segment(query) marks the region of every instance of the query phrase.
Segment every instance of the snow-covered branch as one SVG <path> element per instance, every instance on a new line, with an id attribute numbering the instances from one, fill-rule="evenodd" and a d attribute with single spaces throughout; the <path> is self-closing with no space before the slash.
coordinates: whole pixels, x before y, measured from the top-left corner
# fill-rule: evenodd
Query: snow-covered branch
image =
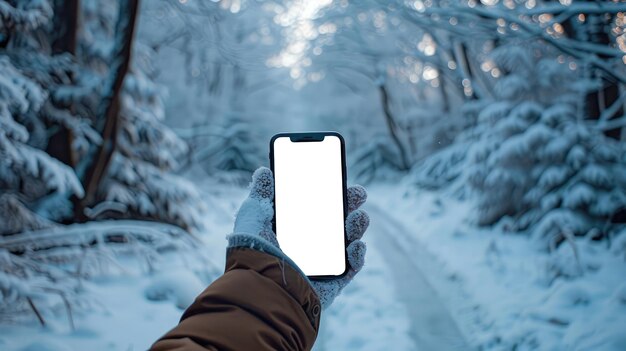
<path id="1" fill-rule="evenodd" d="M 513 10 L 517 13 L 529 16 L 547 14 L 555 15 L 564 13 L 573 15 L 584 14 L 614 14 L 626 11 L 626 4 L 607 1 L 606 2 L 602 1 L 575 1 L 568 5 L 565 5 L 553 3 L 546 3 L 529 9 L 524 6 L 518 6 Z"/>

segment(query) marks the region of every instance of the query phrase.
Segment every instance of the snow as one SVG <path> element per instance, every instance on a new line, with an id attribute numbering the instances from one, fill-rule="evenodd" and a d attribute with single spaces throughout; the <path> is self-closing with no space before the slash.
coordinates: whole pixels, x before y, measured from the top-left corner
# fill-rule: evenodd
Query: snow
<path id="1" fill-rule="evenodd" d="M 44 328 L 34 325 L 20 325 L 8 326 L 4 325 L 0 327 L 0 344 L 3 350 L 39 350 L 40 345 L 50 345 L 50 350 L 68 351 L 77 350 L 144 350 L 155 340 L 178 322 L 181 312 L 172 301 L 151 301 L 144 298 L 142 287 L 151 283 L 151 278 L 139 275 L 129 275 L 116 277 L 102 278 L 84 285 L 87 292 L 94 295 L 98 302 L 93 311 L 88 312 L 80 316 L 76 330 L 71 330 L 66 319 L 61 316 L 55 320 L 49 320 L 50 324 Z"/>
<path id="2" fill-rule="evenodd" d="M 603 243 L 581 238 L 575 238 L 577 256 L 570 245 L 563 244 L 554 255 L 540 251 L 524 236 L 507 234 L 496 228 L 478 229 L 467 222 L 472 208 L 467 204 L 435 192 L 421 191 L 399 201 L 403 196 L 403 191 L 387 185 L 370 191 L 370 200 L 379 194 L 383 200 L 378 205 L 385 209 L 393 204 L 395 211 L 390 216 L 408 228 L 420 228 L 414 236 L 403 236 L 404 247 L 422 247 L 435 263 L 414 258 L 423 267 L 439 266 L 423 271 L 445 302 L 455 320 L 470 344 L 485 350 L 535 349 L 548 350 L 621 350 L 625 345 L 626 325 L 624 295 L 624 277 L 626 273 L 624 258 L 610 253 L 610 249 Z"/>
<path id="3" fill-rule="evenodd" d="M 182 309 L 186 309 L 202 291 L 205 287 L 204 283 L 200 281 L 198 277 L 187 271 L 161 273 L 151 278 L 151 282 L 145 287 L 144 292 L 145 298 L 151 301 L 173 301 L 176 307 Z"/>
<path id="4" fill-rule="evenodd" d="M 123 259 L 123 270 L 98 275 L 83 282 L 84 293 L 93 298 L 92 309 L 75 316 L 76 330 L 72 331 L 65 314 L 60 312 L 46 319 L 48 324 L 44 329 L 35 324 L 5 325 L 0 326 L 0 343 L 4 351 L 34 349 L 45 343 L 52 350 L 140 350 L 146 348 L 161 335 L 176 324 L 185 306 L 215 277 L 190 268 L 181 257 L 171 253 L 156 262 L 157 272 L 146 274 L 144 265 L 135 259 Z M 367 232 L 364 240 L 370 244 L 364 268 L 328 310 L 323 313 L 322 327 L 315 350 L 379 350 L 391 340 L 396 350 L 415 350 L 405 305 L 395 298 L 397 277 L 389 284 L 393 268 L 375 243 L 389 234 L 380 226 Z M 247 189 L 239 187 L 224 187 L 221 183 L 201 185 L 203 196 L 215 211 L 206 216 L 206 227 L 211 230 L 202 237 L 208 255 L 216 265 L 222 265 L 226 242 L 225 237 L 232 229 L 234 215 L 238 206 L 247 194 Z"/>
<path id="5" fill-rule="evenodd" d="M 45 314 L 46 327 L 39 326 L 31 311 L 21 317 L 27 322 L 0 324 L 0 348 L 7 351 L 36 350 L 68 351 L 89 350 L 145 350 L 163 334 L 177 324 L 182 312 L 209 283 L 216 278 L 223 266 L 225 243 L 224 234 L 232 229 L 232 207 L 220 212 L 218 207 L 204 218 L 211 224 L 210 235 L 204 237 L 203 243 L 194 243 L 195 251 L 184 253 L 171 248 L 183 243 L 168 242 L 168 231 L 188 236 L 177 227 L 156 223 L 123 220 L 77 225 L 56 231 L 57 235 L 64 238 L 68 243 L 105 235 L 126 232 L 148 239 L 152 235 L 153 244 L 165 250 L 161 255 L 151 255 L 141 249 L 111 254 L 109 269 L 102 271 L 91 271 L 91 278 L 80 281 L 82 298 L 73 310 L 75 330 L 71 327 L 65 310 L 52 309 Z M 222 199 L 220 206 L 227 206 L 229 201 L 241 201 L 242 190 L 233 191 L 237 200 Z M 11 280 L 2 279 L 2 284 L 11 283 L 20 284 Z M 36 244 L 27 237 L 20 239 Z M 37 237 L 36 231 L 30 235 Z M 204 194 L 208 198 L 212 194 Z"/>
<path id="6" fill-rule="evenodd" d="M 47 23 L 53 16 L 53 10 L 49 1 L 43 0 L 37 0 L 35 1 L 30 1 L 26 4 L 20 4 L 21 6 L 14 7 L 9 3 L 3 1 L 0 4 L 0 15 L 3 19 L 5 21 L 14 25 L 20 29 L 25 29 L 30 30 L 35 29 L 43 24 Z"/>
<path id="7" fill-rule="evenodd" d="M 52 0 L 0 1 L 0 257 L 0 350 L 143 350 L 177 322 L 185 306 L 222 271 L 227 234 L 232 232 L 235 213 L 248 193 L 244 186 L 255 168 L 267 164 L 267 140 L 278 131 L 335 129 L 345 135 L 349 176 L 368 185 L 370 227 L 363 240 L 369 245 L 363 269 L 323 315 L 316 350 L 626 350 L 626 230 L 618 218 L 626 206 L 626 151 L 623 140 L 616 141 L 602 132 L 623 119 L 623 53 L 619 49 L 626 4 L 544 4 L 508 9 L 509 1 L 474 7 L 465 1 L 428 6 L 421 2 L 338 1 L 308 6 L 311 1 L 144 1 L 120 101 L 119 132 L 111 164 L 85 212 L 87 224 L 73 212 L 73 199 L 84 196 L 84 172 L 93 152 L 105 142 L 94 118 L 107 102 L 103 86 L 115 80 L 109 68 L 118 66 L 120 3 L 82 0 L 76 54 L 55 52 L 56 8 Z M 248 206 L 249 219 L 268 207 Z M 612 43 L 594 43 L 592 37 L 605 34 Z M 556 22 L 574 14 L 567 27 Z M 353 260 L 364 250 L 351 250 Z"/>
<path id="8" fill-rule="evenodd" d="M 373 243 L 372 235 L 380 235 L 384 233 L 372 233 L 368 232 L 363 240 L 369 243 L 365 265 L 363 269 L 335 300 L 331 306 L 322 313 L 320 332 L 314 348 L 315 351 L 332 350 L 379 350 L 391 347 L 395 350 L 415 350 L 415 345 L 410 335 L 409 318 L 405 306 L 395 298 L 396 292 L 390 279 L 392 267 L 387 266 L 384 254 Z"/>

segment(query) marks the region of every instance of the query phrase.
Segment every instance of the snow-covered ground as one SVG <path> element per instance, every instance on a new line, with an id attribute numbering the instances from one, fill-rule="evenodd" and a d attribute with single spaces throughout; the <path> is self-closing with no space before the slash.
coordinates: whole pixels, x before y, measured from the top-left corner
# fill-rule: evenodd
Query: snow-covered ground
<path id="1" fill-rule="evenodd" d="M 315 350 L 468 350 L 480 348 L 494 350 L 532 349 L 549 350 L 625 350 L 626 346 L 626 266 L 623 258 L 610 253 L 610 249 L 582 239 L 575 242 L 581 263 L 578 267 L 570 246 L 565 246 L 555 255 L 542 254 L 526 237 L 477 228 L 466 222 L 471 206 L 431 192 L 407 193 L 402 185 L 376 185 L 369 188 L 369 198 L 365 208 L 371 216 L 371 226 L 364 238 L 368 245 L 366 264 L 363 270 L 324 314 Z M 201 234 L 210 266 L 201 270 L 173 257 L 163 257 L 157 273 L 147 274 L 140 263 L 123 259 L 124 270 L 95 278 L 85 283 L 85 290 L 96 302 L 89 311 L 74 316 L 76 330 L 71 330 L 66 314 L 62 311 L 43 328 L 34 321 L 29 325 L 0 325 L 0 349 L 10 351 L 53 350 L 143 350 L 178 321 L 183 308 L 215 277 L 215 271 L 221 269 L 224 260 L 225 236 L 231 229 L 234 213 L 246 194 L 246 189 L 203 182 L 200 187 L 210 212 L 206 215 L 206 232 Z"/>
<path id="2" fill-rule="evenodd" d="M 152 283 L 153 277 L 137 274 L 128 274 L 123 276 L 115 276 L 97 279 L 87 284 L 87 293 L 98 302 L 98 308 L 79 316 L 75 316 L 76 330 L 71 330 L 66 317 L 62 313 L 56 319 L 46 319 L 48 326 L 40 327 L 35 320 L 31 325 L 19 326 L 0 326 L 0 346 L 1 350 L 42 351 L 88 350 L 144 350 L 153 341 L 175 324 L 180 316 L 181 311 L 175 306 L 176 302 L 170 300 L 155 302 L 145 299 L 145 291 Z M 190 284 L 189 291 L 202 291 L 196 288 L 202 285 L 196 276 L 187 272 L 183 278 L 177 278 L 176 283 L 184 282 Z"/>
<path id="3" fill-rule="evenodd" d="M 122 269 L 93 279 L 84 283 L 85 294 L 93 304 L 82 313 L 73 317 L 77 330 L 72 330 L 63 309 L 55 316 L 46 316 L 47 327 L 41 327 L 34 318 L 29 325 L 0 325 L 0 350 L 35 351 L 130 350 L 145 350 L 160 336 L 176 325 L 184 308 L 217 276 L 215 272 L 223 270 L 226 241 L 225 236 L 232 228 L 234 212 L 247 192 L 243 189 L 207 184 L 199 187 L 205 201 L 210 210 L 206 213 L 205 222 L 206 232 L 197 234 L 205 244 L 201 249 L 207 259 L 206 266 L 200 266 L 179 255 L 171 253 L 159 258 L 156 273 L 147 273 L 142 261 L 131 258 L 120 258 Z"/>
<path id="4" fill-rule="evenodd" d="M 608 248 L 605 242 L 599 243 L 580 238 L 571 245 L 562 245 L 555 254 L 542 253 L 526 236 L 503 233 L 493 229 L 478 229 L 467 221 L 471 213 L 471 203 L 457 201 L 439 194 L 425 191 L 406 193 L 402 187 L 380 186 L 370 189 L 370 199 L 375 198 L 379 208 L 394 210 L 385 212 L 402 225 L 397 232 L 405 250 L 413 251 L 413 260 L 422 270 L 448 308 L 470 345 L 491 350 L 626 350 L 626 261 L 617 254 L 623 242 L 616 241 Z M 400 235 L 409 231 L 411 235 Z"/>
<path id="5" fill-rule="evenodd" d="M 176 324 L 184 307 L 209 283 L 216 266 L 222 267 L 226 241 L 224 237 L 231 230 L 235 211 L 247 193 L 246 189 L 208 182 L 199 186 L 210 210 L 206 218 L 206 232 L 199 234 L 205 244 L 210 263 L 206 270 L 190 267 L 174 255 L 162 257 L 158 266 L 158 273 L 147 274 L 141 263 L 131 259 L 122 259 L 123 270 L 85 282 L 85 293 L 96 303 L 89 312 L 74 316 L 76 330 L 71 329 L 66 315 L 61 311 L 53 318 L 46 316 L 47 327 L 40 327 L 34 319 L 30 325 L 0 325 L 0 349 L 9 351 L 124 350 L 143 350 L 165 332 Z M 415 350 L 415 341 L 411 333 L 409 313 L 403 303 L 397 299 L 397 281 L 392 278 L 393 267 L 387 262 L 388 253 L 382 251 L 375 243 L 388 234 L 383 228 L 374 225 L 367 235 L 370 242 L 366 266 L 355 280 L 323 315 L 322 327 L 315 350 L 380 350 L 391 344 L 397 350 Z"/>

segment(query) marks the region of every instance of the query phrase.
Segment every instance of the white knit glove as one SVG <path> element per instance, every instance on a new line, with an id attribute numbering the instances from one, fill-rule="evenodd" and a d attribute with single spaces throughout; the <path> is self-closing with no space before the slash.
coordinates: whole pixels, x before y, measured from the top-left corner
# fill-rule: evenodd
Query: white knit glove
<path id="1" fill-rule="evenodd" d="M 323 308 L 328 307 L 344 288 L 363 267 L 366 250 L 366 244 L 360 240 L 369 224 L 369 217 L 365 211 L 358 209 L 366 200 L 367 194 L 362 186 L 357 185 L 347 188 L 348 208 L 348 215 L 346 221 L 346 228 L 348 243 L 347 251 L 349 265 L 347 274 L 340 278 L 320 280 L 310 280 L 312 286 L 320 299 Z M 268 168 L 262 167 L 254 172 L 249 196 L 242 204 L 238 212 L 231 238 L 239 236 L 255 236 L 263 238 L 270 243 L 284 255 L 280 249 L 276 236 L 272 229 L 274 189 L 273 173 Z M 240 240 L 231 240 L 231 242 L 240 242 Z M 261 247 L 257 246 L 261 250 L 265 250 Z M 250 247 L 255 248 L 253 243 Z"/>

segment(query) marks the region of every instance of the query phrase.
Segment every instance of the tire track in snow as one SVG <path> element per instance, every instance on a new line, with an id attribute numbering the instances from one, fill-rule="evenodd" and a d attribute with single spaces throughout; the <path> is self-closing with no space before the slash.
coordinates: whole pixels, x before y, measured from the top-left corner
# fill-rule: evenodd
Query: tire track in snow
<path id="1" fill-rule="evenodd" d="M 395 286 L 398 299 L 405 305 L 411 322 L 411 329 L 410 334 L 419 350 L 471 350 L 459 328 L 435 290 L 428 281 L 413 259 L 411 255 L 421 254 L 423 250 L 402 245 L 398 237 L 411 235 L 410 231 L 391 217 L 381 208 L 372 204 L 367 204 L 363 206 L 371 218 L 367 236 L 371 243 L 369 248 L 375 244 L 385 258 L 392 274 L 390 278 Z M 415 250 L 409 253 L 411 249 Z"/>

